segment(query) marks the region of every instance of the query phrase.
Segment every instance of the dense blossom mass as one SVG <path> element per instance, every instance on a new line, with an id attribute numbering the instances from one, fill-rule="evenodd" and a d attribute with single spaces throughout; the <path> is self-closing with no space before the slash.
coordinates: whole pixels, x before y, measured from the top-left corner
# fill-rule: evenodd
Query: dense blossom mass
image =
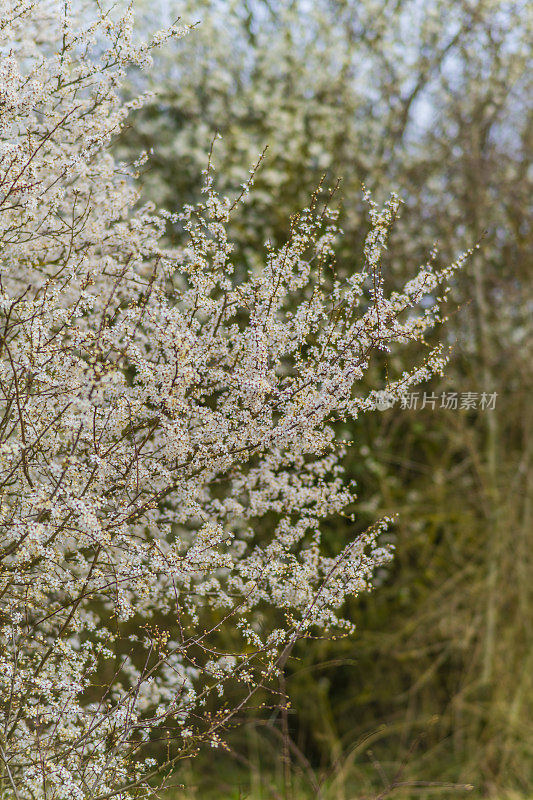
<path id="1" fill-rule="evenodd" d="M 118 91 L 128 64 L 147 69 L 153 47 L 186 32 L 174 26 L 145 43 L 136 43 L 131 12 L 53 0 L 4 0 L 0 4 L 0 232 L 2 247 L 0 298 L 0 573 L 2 654 L 0 668 L 0 796 L 57 800 L 137 796 L 164 779 L 161 764 L 146 753 L 149 740 L 166 740 L 167 767 L 205 742 L 216 746 L 232 713 L 275 678 L 295 642 L 317 628 L 351 627 L 341 616 L 344 598 L 370 587 L 373 569 L 391 555 L 378 539 L 389 522 L 384 519 L 333 555 L 321 549 L 320 526 L 322 519 L 350 508 L 355 495 L 342 479 L 342 444 L 336 440 L 335 422 L 381 407 L 384 390 L 391 403 L 444 365 L 447 356 L 440 350 L 429 351 L 425 360 L 366 395 L 359 388 L 373 352 L 418 339 L 439 320 L 437 291 L 464 259 L 441 271 L 425 264 L 401 291 L 386 294 L 380 263 L 400 203 L 394 195 L 382 209 L 369 202 L 370 228 L 362 266 L 343 280 L 336 275 L 333 254 L 337 231 L 327 192 L 321 189 L 293 221 L 287 242 L 277 249 L 267 243 L 253 270 L 233 261 L 227 223 L 252 186 L 254 170 L 235 200 L 216 195 L 211 160 L 206 171 L 203 203 L 178 211 L 143 205 L 134 180 L 143 156 L 133 166 L 115 162 L 108 146 L 142 98 L 124 104 Z M 165 246 L 165 228 L 171 222 L 187 233 L 187 245 L 174 250 Z M 267 606 L 278 610 L 276 628 L 262 612 Z M 205 609 L 214 611 L 211 627 L 205 625 Z M 225 701 L 227 686 L 238 701 Z M 217 638 L 223 627 L 232 635 Z"/>

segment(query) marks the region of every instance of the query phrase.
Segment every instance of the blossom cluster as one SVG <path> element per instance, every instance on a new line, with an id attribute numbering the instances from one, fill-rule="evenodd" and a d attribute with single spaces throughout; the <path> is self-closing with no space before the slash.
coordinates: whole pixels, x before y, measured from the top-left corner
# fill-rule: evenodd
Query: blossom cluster
<path id="1" fill-rule="evenodd" d="M 153 46 L 185 32 L 174 26 L 145 43 L 135 43 L 131 10 L 54 0 L 2 0 L 0 7 L 0 233 L 2 252 L 0 295 L 0 697 L 0 784 L 6 796 L 60 800 L 140 796 L 162 780 L 162 766 L 146 753 L 150 740 L 166 741 L 167 767 L 205 742 L 216 745 L 234 710 L 224 700 L 228 686 L 241 688 L 238 708 L 275 678 L 295 642 L 318 628 L 351 628 L 341 615 L 344 598 L 370 588 L 375 568 L 391 557 L 380 538 L 389 520 L 380 521 L 332 555 L 321 548 L 321 521 L 351 508 L 356 496 L 343 479 L 343 445 L 337 441 L 335 423 L 377 408 L 380 394 L 360 389 L 373 352 L 417 340 L 440 319 L 436 293 L 467 257 L 441 270 L 424 264 L 402 290 L 386 294 L 380 261 L 400 205 L 396 195 L 381 209 L 370 200 L 370 231 L 361 268 L 344 279 L 336 274 L 333 254 L 338 231 L 327 193 L 320 190 L 293 221 L 286 243 L 256 255 L 253 270 L 233 260 L 229 225 L 234 209 L 252 187 L 254 172 L 235 201 L 216 193 L 211 165 L 207 171 L 203 203 L 177 211 L 161 210 L 143 202 L 134 180 L 142 158 L 134 165 L 115 162 L 108 146 L 140 99 L 124 103 L 118 93 L 127 63 L 146 69 Z M 399 400 L 410 387 L 443 370 L 447 354 L 439 347 L 385 386 L 388 395 Z M 188 242 L 177 250 L 164 245 L 167 224 L 181 225 Z M 231 647 L 216 635 L 223 627 L 231 631 Z M 277 608 L 277 628 L 262 611 Z M 218 712 L 208 710 L 211 694 L 219 699 Z"/>

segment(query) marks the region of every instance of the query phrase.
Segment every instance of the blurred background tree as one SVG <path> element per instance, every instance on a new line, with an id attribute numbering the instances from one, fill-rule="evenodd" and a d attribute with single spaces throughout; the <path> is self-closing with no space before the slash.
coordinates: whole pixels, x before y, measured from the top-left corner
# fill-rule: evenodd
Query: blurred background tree
<path id="1" fill-rule="evenodd" d="M 360 258 L 365 230 L 362 182 L 380 199 L 394 188 L 406 204 L 393 238 L 387 281 L 396 282 L 425 260 L 435 241 L 443 262 L 480 240 L 482 245 L 455 286 L 447 328 L 453 355 L 446 379 L 426 391 L 497 392 L 496 410 L 390 409 L 343 434 L 354 442 L 347 461 L 348 473 L 359 482 L 361 527 L 382 513 L 399 512 L 396 561 L 369 602 L 358 600 L 350 611 L 360 630 L 357 638 L 308 644 L 287 667 L 287 690 L 292 704 L 285 720 L 285 758 L 312 781 L 320 774 L 338 792 L 389 781 L 403 762 L 403 779 L 467 781 L 489 796 L 513 790 L 527 796 L 533 784 L 533 680 L 532 355 L 532 244 L 531 213 L 533 118 L 531 102 L 533 9 L 530 3 L 499 0 L 313 0 L 159 0 L 159 4 L 136 0 L 140 24 L 151 28 L 180 16 L 186 23 L 200 22 L 192 34 L 158 57 L 152 88 L 162 89 L 116 144 L 123 157 L 153 149 L 143 181 L 146 195 L 172 209 L 198 197 L 209 150 L 215 136 L 214 159 L 221 189 L 239 188 L 265 145 L 268 151 L 234 229 L 236 260 L 251 265 L 266 238 L 278 243 L 286 237 L 288 216 L 304 206 L 324 173 L 330 183 L 342 177 L 339 206 L 344 237 L 339 243 L 338 268 L 348 274 Z M 255 734 L 231 742 L 239 761 L 279 768 L 281 715 L 253 721 Z M 330 530 L 332 544 L 347 535 L 338 525 Z M 167 235 L 179 245 L 181 232 L 176 226 Z"/>

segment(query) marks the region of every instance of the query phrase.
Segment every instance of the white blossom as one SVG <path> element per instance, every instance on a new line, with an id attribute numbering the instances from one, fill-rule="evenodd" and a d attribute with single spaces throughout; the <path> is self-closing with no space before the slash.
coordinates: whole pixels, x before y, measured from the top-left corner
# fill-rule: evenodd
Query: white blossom
<path id="1" fill-rule="evenodd" d="M 164 214 L 140 202 L 132 169 L 114 161 L 108 146 L 138 102 L 123 104 L 118 93 L 125 65 L 149 66 L 151 48 L 183 31 L 175 26 L 136 44 L 131 11 L 49 2 L 6 0 L 0 4 L 3 27 L 0 102 L 0 234 L 2 241 L 0 372 L 0 592 L 2 596 L 0 677 L 3 774 L 21 799 L 124 798 L 151 790 L 159 771 L 142 746 L 165 725 L 182 755 L 204 741 L 217 748 L 232 710 L 212 720 L 204 710 L 208 694 L 224 697 L 226 681 L 239 681 L 245 698 L 276 676 L 283 653 L 315 627 L 351 629 L 341 610 L 346 597 L 371 588 L 373 570 L 392 555 L 379 539 L 389 521 L 382 520 L 331 557 L 321 550 L 321 520 L 350 506 L 356 498 L 342 477 L 342 446 L 336 440 L 334 422 L 380 407 L 384 394 L 394 403 L 413 384 L 442 369 L 447 355 L 439 349 L 388 384 L 367 395 L 359 388 L 373 351 L 417 339 L 440 318 L 435 303 L 420 305 L 463 261 L 436 273 L 424 265 L 403 291 L 385 296 L 380 259 L 400 201 L 394 194 L 382 209 L 370 203 L 371 228 L 360 272 L 341 282 L 330 267 L 338 230 L 320 191 L 294 221 L 288 242 L 257 254 L 258 270 L 245 273 L 233 263 L 227 224 L 236 203 L 217 195 L 210 168 L 202 204 Z M 175 251 L 164 245 L 167 221 L 179 221 L 189 236 L 187 246 Z M 234 652 L 221 651 L 216 631 L 230 625 L 241 642 Z M 284 624 L 271 630 L 260 610 L 266 605 L 280 610 Z M 209 609 L 222 621 L 211 628 L 204 623 Z M 267 533 L 258 520 L 274 519 Z M 167 619 L 164 631 L 153 620 Z"/>

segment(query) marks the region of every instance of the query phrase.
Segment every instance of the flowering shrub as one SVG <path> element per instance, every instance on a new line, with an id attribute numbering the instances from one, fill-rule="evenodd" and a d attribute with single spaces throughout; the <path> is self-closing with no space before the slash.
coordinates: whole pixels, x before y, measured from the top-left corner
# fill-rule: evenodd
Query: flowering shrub
<path id="1" fill-rule="evenodd" d="M 0 434 L 1 750 L 1 796 L 23 798 L 123 798 L 149 792 L 173 763 L 205 742 L 216 746 L 233 713 L 277 676 L 293 644 L 316 628 L 351 627 L 342 617 L 343 598 L 370 587 L 373 570 L 391 554 L 378 540 L 388 521 L 383 519 L 332 557 L 320 550 L 320 522 L 352 504 L 355 494 L 342 480 L 342 444 L 336 441 L 334 422 L 379 408 L 384 390 L 391 401 L 446 363 L 440 350 L 367 396 L 356 391 L 374 350 L 420 338 L 439 318 L 435 290 L 463 260 L 440 272 L 427 265 L 399 292 L 386 296 L 379 262 L 400 203 L 394 195 L 382 210 L 369 201 L 371 226 L 362 267 L 343 282 L 336 277 L 333 256 L 337 228 L 323 190 L 292 222 L 289 240 L 277 250 L 266 243 L 260 270 L 247 272 L 233 261 L 227 221 L 252 185 L 254 170 L 236 200 L 217 196 L 209 163 L 202 203 L 178 213 L 140 206 L 134 167 L 114 162 L 108 145 L 140 100 L 123 104 L 118 93 L 126 64 L 149 67 L 151 47 L 185 32 L 174 26 L 147 43 L 135 43 L 131 16 L 56 2 L 5 0 L 1 4 L 0 232 L 2 243 L 0 370 L 1 408 Z M 189 242 L 177 251 L 164 246 L 167 222 L 183 226 Z M 168 743 L 168 757 L 164 765 L 146 755 L 152 738 Z M 269 628 L 261 609 L 278 608 L 282 625 Z M 256 524 L 262 517 L 272 521 L 267 539 L 256 536 Z M 232 630 L 232 650 L 220 648 L 217 631 Z M 241 687 L 237 706 L 223 700 L 229 685 Z M 215 621 L 209 628 L 202 621 L 207 608 Z"/>

